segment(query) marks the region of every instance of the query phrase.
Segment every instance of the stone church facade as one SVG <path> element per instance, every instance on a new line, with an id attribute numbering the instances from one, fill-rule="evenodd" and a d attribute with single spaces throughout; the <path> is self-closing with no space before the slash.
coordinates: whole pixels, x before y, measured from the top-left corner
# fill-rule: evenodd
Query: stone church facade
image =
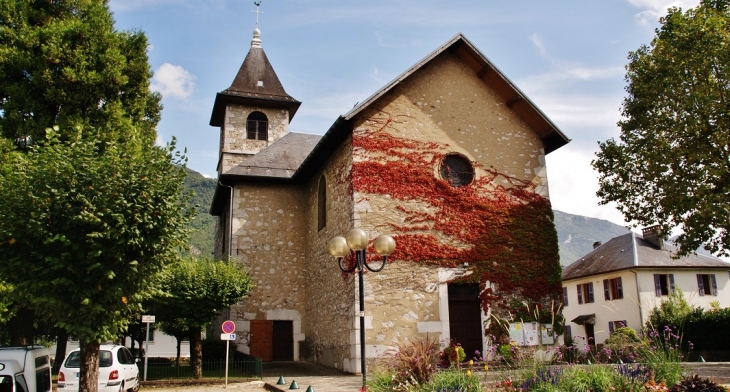
<path id="1" fill-rule="evenodd" d="M 567 137 L 462 34 L 454 37 L 348 113 L 340 116 L 323 136 L 287 132 L 300 103 L 285 92 L 264 52 L 256 29 L 249 52 L 231 86 L 217 95 L 210 124 L 220 128 L 219 182 L 210 212 L 219 218 L 216 234 L 216 257 L 230 257 L 248 268 L 256 286 L 249 296 L 231 309 L 228 317 L 236 323 L 239 349 L 265 359 L 307 361 L 357 374 L 360 370 L 358 282 L 355 276 L 343 274 L 326 248 L 329 241 L 355 227 L 365 230 L 372 240 L 384 232 L 396 238 L 396 249 L 382 272 L 364 274 L 366 357 L 371 362 L 401 340 L 424 338 L 437 339 L 444 345 L 454 338 L 464 345 L 468 353 L 485 348 L 485 328 L 490 310 L 499 308 L 508 315 L 510 303 L 525 297 L 547 302 L 560 296 L 560 270 L 557 254 L 557 240 L 549 207 L 545 155 L 568 143 Z M 524 277 L 504 274 L 509 270 L 530 272 Z M 545 242 L 537 250 L 529 242 Z"/>

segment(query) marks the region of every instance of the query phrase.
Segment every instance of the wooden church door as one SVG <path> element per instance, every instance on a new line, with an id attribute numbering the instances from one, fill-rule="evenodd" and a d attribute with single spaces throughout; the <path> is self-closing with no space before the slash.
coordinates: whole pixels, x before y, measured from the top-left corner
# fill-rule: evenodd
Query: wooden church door
<path id="1" fill-rule="evenodd" d="M 272 361 L 273 347 L 272 348 L 273 322 L 270 320 L 250 320 L 250 355 L 261 358 L 263 362 L 268 362 Z"/>
<path id="2" fill-rule="evenodd" d="M 455 343 L 460 343 L 464 350 L 466 355 L 466 360 L 472 359 L 475 355 L 476 350 L 483 351 L 483 328 L 481 318 L 482 313 L 479 296 L 479 284 L 448 284 L 448 297 L 450 336 Z"/>

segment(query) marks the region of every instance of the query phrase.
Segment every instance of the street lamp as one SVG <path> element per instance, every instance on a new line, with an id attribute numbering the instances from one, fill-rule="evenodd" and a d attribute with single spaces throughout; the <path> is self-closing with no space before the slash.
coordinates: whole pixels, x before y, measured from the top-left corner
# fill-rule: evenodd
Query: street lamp
<path id="1" fill-rule="evenodd" d="M 359 302 L 361 360 L 362 384 L 365 388 L 366 380 L 365 317 L 364 308 L 364 291 L 363 272 L 365 268 L 372 272 L 380 272 L 384 267 L 388 256 L 392 254 L 396 245 L 394 239 L 388 235 L 382 234 L 374 241 L 373 246 L 377 254 L 382 256 L 382 262 L 379 266 L 373 267 L 367 262 L 366 253 L 366 248 L 369 242 L 367 234 L 362 229 L 354 228 L 347 233 L 345 238 L 339 236 L 334 238 L 329 242 L 328 247 L 329 253 L 333 256 L 337 258 L 339 268 L 345 273 L 349 273 L 357 270 L 359 279 Z M 355 264 L 351 266 L 346 263 L 343 266 L 343 259 L 355 251 L 356 259 Z"/>

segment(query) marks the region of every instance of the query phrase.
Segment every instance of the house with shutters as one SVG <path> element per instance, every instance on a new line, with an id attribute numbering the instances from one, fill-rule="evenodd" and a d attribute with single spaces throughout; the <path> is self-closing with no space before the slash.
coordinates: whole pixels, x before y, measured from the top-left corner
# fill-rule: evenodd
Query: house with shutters
<path id="1" fill-rule="evenodd" d="M 249 51 L 231 85 L 216 95 L 210 122 L 220 133 L 219 181 L 210 211 L 217 219 L 215 251 L 218 258 L 228 258 L 249 268 L 255 286 L 249 296 L 220 317 L 235 322 L 238 349 L 269 361 L 306 361 L 354 373 L 360 372 L 361 345 L 366 345 L 366 360 L 373 360 L 404 339 L 437 339 L 444 347 L 452 340 L 464 346 L 469 358 L 485 350 L 490 314 L 508 315 L 525 304 L 545 309 L 560 301 L 560 269 L 556 234 L 549 197 L 545 156 L 570 141 L 553 122 L 462 34 L 456 35 L 347 113 L 339 116 L 327 130 L 312 130 L 311 134 L 288 131 L 301 103 L 287 93 L 266 56 L 257 27 Z M 328 242 L 354 228 L 365 230 L 371 242 L 382 233 L 393 236 L 397 245 L 382 271 L 365 273 L 363 286 L 364 313 L 359 313 L 359 278 L 342 272 L 328 250 Z M 360 317 L 364 317 L 365 341 L 360 341 Z M 371 248 L 368 257 L 377 260 Z"/>
<path id="2" fill-rule="evenodd" d="M 651 311 L 675 290 L 680 289 L 690 305 L 708 308 L 715 300 L 722 308 L 730 307 L 730 264 L 718 258 L 697 254 L 673 258 L 676 248 L 657 234 L 657 226 L 643 229 L 641 236 L 632 232 L 609 240 L 578 260 L 564 268 L 562 276 L 563 282 L 563 312 L 566 322 L 565 338 L 571 338 L 578 347 L 603 343 L 615 328 L 627 326 L 638 331 L 645 325 Z"/>

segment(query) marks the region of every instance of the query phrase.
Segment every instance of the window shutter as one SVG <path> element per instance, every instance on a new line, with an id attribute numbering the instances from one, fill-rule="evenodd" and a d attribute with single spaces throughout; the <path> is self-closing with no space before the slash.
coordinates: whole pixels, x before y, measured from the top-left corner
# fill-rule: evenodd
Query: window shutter
<path id="1" fill-rule="evenodd" d="M 712 275 L 709 275 L 711 280 L 712 290 L 711 294 L 714 296 L 716 296 L 718 295 L 717 290 L 717 286 L 715 274 L 710 274 Z"/>
<path id="2" fill-rule="evenodd" d="M 613 333 L 615 328 L 614 323 L 613 321 L 609 321 L 609 332 L 612 333 Z"/>
<path id="3" fill-rule="evenodd" d="M 620 277 L 617 278 L 617 283 L 618 299 L 622 299 L 623 298 L 622 283 L 622 278 Z"/>
<path id="4" fill-rule="evenodd" d="M 668 274 L 669 283 L 670 287 L 669 288 L 671 293 L 674 293 L 675 289 L 675 283 L 673 274 Z"/>
<path id="5" fill-rule="evenodd" d="M 583 304 L 582 287 L 582 285 L 580 284 L 577 285 L 577 290 L 578 302 L 579 304 Z"/>
<path id="6" fill-rule="evenodd" d="M 255 120 L 249 120 L 251 119 L 247 120 L 247 139 L 251 139 L 255 140 L 257 136 L 257 128 L 256 130 L 257 121 Z"/>
<path id="7" fill-rule="evenodd" d="M 661 283 L 661 276 L 658 274 L 654 274 L 655 288 L 655 295 L 658 297 L 662 296 Z"/>
<path id="8" fill-rule="evenodd" d="M 609 280 L 608 279 L 604 279 L 603 281 L 604 293 L 604 298 L 606 301 L 610 301 L 611 299 L 609 284 Z"/>
<path id="9" fill-rule="evenodd" d="M 700 296 L 704 296 L 705 294 L 705 289 L 703 283 L 702 275 L 701 274 L 697 274 L 698 290 L 698 292 Z"/>
<path id="10" fill-rule="evenodd" d="M 586 300 L 587 303 L 593 303 L 595 302 L 594 297 L 593 283 L 592 282 L 587 284 L 588 286 L 588 297 Z"/>
<path id="11" fill-rule="evenodd" d="M 566 325 L 565 328 L 565 339 L 569 340 L 573 338 L 572 337 L 571 325 Z"/>
<path id="12" fill-rule="evenodd" d="M 568 306 L 568 289 L 567 287 L 563 287 L 563 305 L 564 307 Z"/>

